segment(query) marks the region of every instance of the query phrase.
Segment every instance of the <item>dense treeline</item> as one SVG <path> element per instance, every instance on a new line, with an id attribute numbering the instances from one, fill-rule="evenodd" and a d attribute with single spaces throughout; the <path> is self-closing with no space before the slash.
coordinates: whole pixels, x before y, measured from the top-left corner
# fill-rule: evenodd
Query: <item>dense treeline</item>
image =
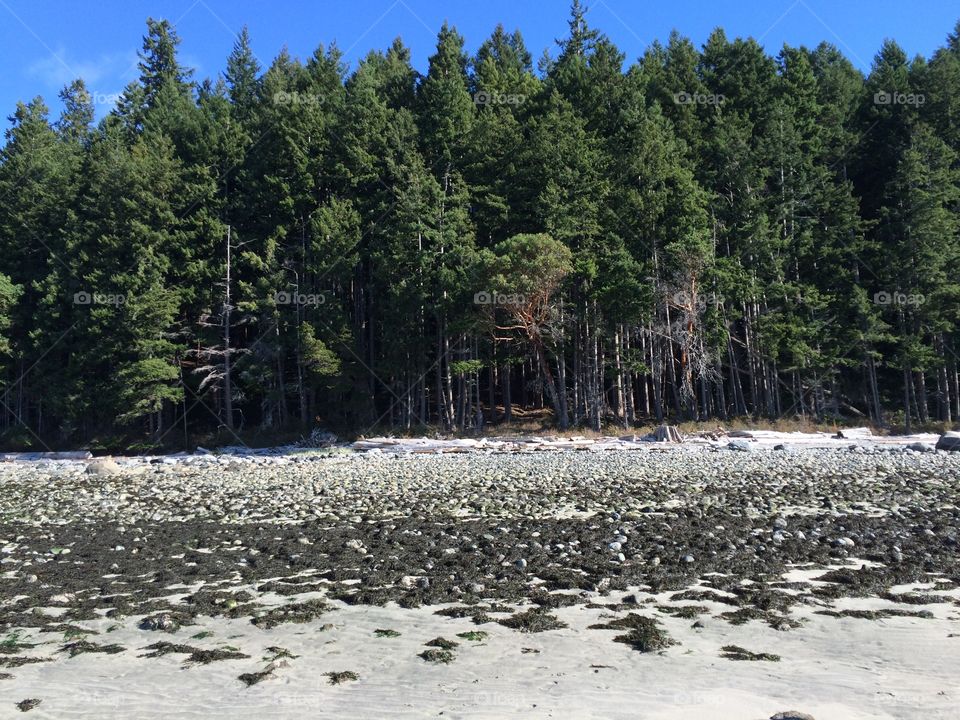
<path id="1" fill-rule="evenodd" d="M 909 58 L 893 41 L 884 42 L 866 78 L 833 46 L 785 48 L 773 59 L 753 39 L 729 39 L 717 29 L 699 51 L 678 33 L 631 64 L 605 36 L 589 26 L 575 1 L 568 36 L 535 66 L 520 34 L 498 27 L 471 58 L 455 28 L 443 26 L 425 76 L 417 73 L 401 40 L 347 69 L 336 47 L 320 48 L 304 63 L 283 52 L 263 69 L 242 33 L 219 80 L 197 82 L 177 58 L 178 37 L 168 22 L 148 20 L 137 81 L 128 86 L 109 115 L 95 125 L 91 95 L 79 79 L 62 91 L 63 113 L 54 121 L 41 98 L 16 106 L 0 157 L 0 345 L 4 444 L 179 443 L 202 433 L 312 427 L 468 430 L 510 419 L 511 409 L 549 407 L 559 427 L 642 424 L 661 419 L 854 415 L 881 425 L 955 420 L 960 414 L 957 356 L 960 301 L 960 24 L 931 59 Z"/>

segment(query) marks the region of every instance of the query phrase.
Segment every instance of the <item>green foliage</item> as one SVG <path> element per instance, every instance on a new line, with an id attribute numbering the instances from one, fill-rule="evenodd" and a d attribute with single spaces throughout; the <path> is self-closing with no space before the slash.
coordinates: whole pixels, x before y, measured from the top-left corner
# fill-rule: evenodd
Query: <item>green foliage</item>
<path id="1" fill-rule="evenodd" d="M 72 445 L 167 448 L 199 436 L 229 438 L 302 434 L 313 422 L 338 429 L 475 430 L 518 409 L 550 409 L 559 426 L 747 416 L 866 416 L 882 426 L 895 410 L 905 422 L 954 421 L 960 412 L 957 372 L 960 250 L 960 25 L 931 57 L 911 59 L 893 40 L 883 43 L 866 77 L 829 43 L 766 54 L 757 41 L 714 31 L 700 50 L 676 31 L 631 64 L 575 0 L 566 37 L 535 66 L 520 33 L 498 26 L 470 58 L 458 30 L 445 23 L 422 77 L 400 39 L 348 69 L 336 46 L 320 47 L 302 62 L 284 51 L 262 68 L 243 29 L 219 78 L 196 81 L 178 57 L 179 37 L 169 21 L 149 19 L 139 55 L 139 76 L 96 126 L 90 94 L 79 78 L 61 90 L 62 113 L 52 120 L 42 97 L 16 104 L 0 152 L 0 367 L 4 388 L 0 441 L 9 446 Z"/>

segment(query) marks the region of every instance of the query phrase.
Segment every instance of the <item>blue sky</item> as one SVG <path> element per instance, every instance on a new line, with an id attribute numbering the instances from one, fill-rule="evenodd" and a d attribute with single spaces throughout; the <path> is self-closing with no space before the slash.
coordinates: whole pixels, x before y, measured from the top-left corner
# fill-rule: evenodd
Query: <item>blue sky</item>
<path id="1" fill-rule="evenodd" d="M 198 78 L 220 74 L 237 32 L 245 23 L 250 28 L 254 52 L 265 65 L 286 45 L 294 56 L 308 57 L 319 43 L 337 42 L 350 64 L 374 48 L 384 49 L 398 34 L 412 50 L 414 66 L 424 70 L 439 28 L 445 19 L 458 27 L 472 52 L 500 21 L 509 29 L 519 28 L 536 60 L 545 48 L 555 52 L 555 39 L 565 36 L 569 0 L 355 0 L 349 2 L 322 0 L 102 0 L 0 0 L 0 112 L 9 116 L 16 102 L 41 94 L 56 111 L 58 89 L 75 76 L 84 76 L 102 115 L 125 84 L 136 77 L 136 57 L 147 16 L 164 17 L 175 23 L 182 40 L 181 59 L 196 69 Z M 633 61 L 655 39 L 665 41 L 674 27 L 700 46 L 714 27 L 723 26 L 729 36 L 753 36 L 774 55 L 784 43 L 814 45 L 824 39 L 837 45 L 854 64 L 866 72 L 885 37 L 897 40 L 909 55 L 930 55 L 945 39 L 960 16 L 960 3 L 924 0 L 673 0 L 664 3 L 645 0 L 587 0 L 589 22 L 606 33 Z"/>

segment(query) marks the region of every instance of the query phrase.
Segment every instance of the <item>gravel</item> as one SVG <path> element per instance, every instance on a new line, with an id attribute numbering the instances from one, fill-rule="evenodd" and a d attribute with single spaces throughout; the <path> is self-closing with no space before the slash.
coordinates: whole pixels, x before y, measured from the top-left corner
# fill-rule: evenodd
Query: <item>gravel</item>
<path id="1" fill-rule="evenodd" d="M 330 599 L 358 605 L 396 602 L 405 607 L 491 600 L 558 608 L 558 592 L 568 593 L 565 602 L 586 603 L 596 596 L 640 586 L 656 591 L 683 590 L 697 582 L 737 594 L 730 621 L 760 620 L 781 628 L 791 604 L 849 595 L 878 595 L 896 584 L 926 580 L 960 584 L 957 545 L 960 522 L 960 453 L 798 449 L 777 453 L 674 448 L 662 450 L 507 454 L 478 452 L 452 455 L 318 454 L 273 457 L 201 456 L 168 460 L 117 459 L 109 474 L 87 473 L 87 462 L 41 461 L 0 463 L 0 591 L 13 600 L 0 609 L 0 627 L 38 627 L 55 620 L 30 611 L 61 595 L 73 598 L 62 621 L 87 619 L 100 612 L 168 618 L 167 628 L 189 624 L 197 615 L 262 618 L 258 597 L 230 598 L 206 589 L 175 604 L 162 599 L 170 585 L 253 585 L 286 596 L 320 590 Z M 797 563 L 843 564 L 853 557 L 880 566 L 868 573 L 856 569 L 788 596 L 774 587 L 784 570 Z M 297 622 L 323 614 L 319 604 L 276 619 Z M 748 578 L 753 584 L 749 593 L 737 584 Z"/>

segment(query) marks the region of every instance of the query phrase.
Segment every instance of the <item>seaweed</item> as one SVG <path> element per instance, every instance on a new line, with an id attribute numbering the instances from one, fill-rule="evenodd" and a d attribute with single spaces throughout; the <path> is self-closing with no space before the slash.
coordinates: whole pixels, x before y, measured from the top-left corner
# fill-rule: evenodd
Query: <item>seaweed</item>
<path id="1" fill-rule="evenodd" d="M 293 603 L 277 608 L 271 609 L 264 614 L 251 619 L 252 624 L 262 629 L 269 629 L 283 623 L 307 623 L 319 617 L 330 608 L 323 600 L 316 599 L 297 603 Z"/>
<path id="2" fill-rule="evenodd" d="M 331 672 L 323 673 L 328 677 L 330 685 L 338 685 L 348 681 L 355 681 L 359 680 L 359 676 L 354 671 L 340 671 L 338 672 Z"/>
<path id="3" fill-rule="evenodd" d="M 722 657 L 732 660 L 743 661 L 763 661 L 780 662 L 780 656 L 772 653 L 754 653 L 734 644 L 721 647 Z"/>
<path id="4" fill-rule="evenodd" d="M 659 612 L 683 619 L 693 619 L 702 614 L 706 614 L 710 611 L 706 606 L 699 605 L 667 606 L 659 605 L 655 607 Z"/>
<path id="5" fill-rule="evenodd" d="M 418 656 L 428 662 L 446 664 L 451 663 L 455 658 L 454 654 L 448 650 L 436 648 L 431 648 L 420 653 Z"/>
<path id="6" fill-rule="evenodd" d="M 117 654 L 126 650 L 126 648 L 118 644 L 109 644 L 103 645 L 94 643 L 81 639 L 66 644 L 61 648 L 60 652 L 67 652 L 71 658 L 81 654 L 92 653 Z"/>
<path id="7" fill-rule="evenodd" d="M 221 649 L 201 649 L 188 645 L 161 641 L 148 646 L 142 649 L 153 651 L 139 657 L 154 658 L 170 654 L 184 654 L 188 655 L 183 664 L 192 665 L 198 664 L 205 665 L 216 661 L 238 659 L 246 659 L 251 657 L 229 646 Z"/>
<path id="8" fill-rule="evenodd" d="M 630 632 L 615 637 L 613 641 L 630 645 L 635 650 L 642 652 L 658 652 L 679 643 L 658 627 L 660 623 L 652 618 L 630 613 L 626 617 L 616 619 L 604 624 L 595 624 L 588 627 L 592 629 L 608 629 L 619 630 L 626 629 Z"/>
<path id="9" fill-rule="evenodd" d="M 522 612 L 516 613 L 507 618 L 496 621 L 500 624 L 524 633 L 533 633 L 565 628 L 567 624 L 539 608 L 532 608 Z"/>
<path id="10" fill-rule="evenodd" d="M 31 710 L 41 704 L 42 700 L 37 698 L 28 698 L 16 703 L 16 707 L 22 712 L 26 712 Z"/>
<path id="11" fill-rule="evenodd" d="M 248 673 L 244 673 L 238 676 L 238 679 L 245 683 L 247 687 L 257 684 L 266 679 L 274 676 L 272 670 L 265 670 L 263 671 Z"/>

